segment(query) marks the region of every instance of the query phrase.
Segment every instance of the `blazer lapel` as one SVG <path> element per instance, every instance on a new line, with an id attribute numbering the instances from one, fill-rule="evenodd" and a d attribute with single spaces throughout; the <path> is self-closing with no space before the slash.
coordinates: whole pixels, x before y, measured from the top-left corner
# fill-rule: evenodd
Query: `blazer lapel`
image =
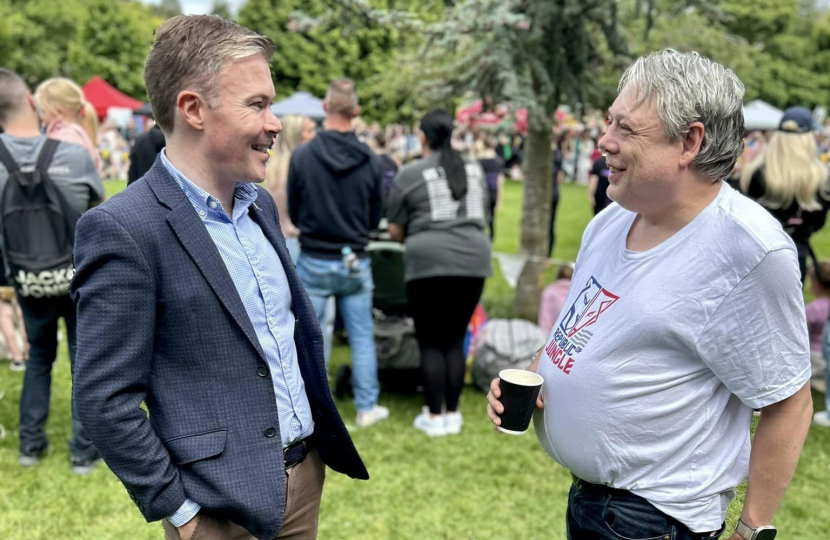
<path id="1" fill-rule="evenodd" d="M 265 356 L 235 285 L 213 240 L 190 202 L 158 159 L 150 172 L 145 177 L 161 203 L 171 209 L 167 218 L 170 225 L 184 248 L 196 264 L 219 299 L 264 360 Z"/>
<path id="2" fill-rule="evenodd" d="M 260 228 L 263 232 L 276 251 L 284 268 L 288 274 L 288 268 L 293 268 L 294 264 L 290 257 L 281 233 L 276 230 L 275 223 L 271 223 L 271 220 L 265 216 L 266 211 L 260 202 L 260 197 L 258 197 L 256 202 L 249 207 L 249 215 Z M 293 295 L 294 285 L 290 283 Z"/>
<path id="3" fill-rule="evenodd" d="M 270 216 L 265 203 L 261 203 L 262 191 L 260 191 L 260 196 L 257 200 L 257 204 L 251 206 L 250 213 L 253 220 L 258 224 L 268 240 L 274 247 L 281 261 L 292 295 L 292 308 L 302 331 L 303 336 L 316 336 L 321 333 L 317 326 L 312 323 L 311 327 L 307 326 L 309 321 L 316 321 L 316 315 L 306 295 L 305 290 L 299 279 L 293 262 L 288 251 L 283 236 L 278 229 L 276 214 Z"/>

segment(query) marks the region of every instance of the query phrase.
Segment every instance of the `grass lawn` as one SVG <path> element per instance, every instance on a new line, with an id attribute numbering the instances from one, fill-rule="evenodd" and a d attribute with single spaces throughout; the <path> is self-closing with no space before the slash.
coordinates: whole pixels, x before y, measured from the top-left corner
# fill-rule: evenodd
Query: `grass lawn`
<path id="1" fill-rule="evenodd" d="M 467 387 L 461 400 L 466 423 L 462 435 L 432 441 L 410 427 L 423 402 L 419 396 L 382 394 L 380 401 L 391 409 L 391 419 L 370 430 L 353 430 L 354 440 L 368 466 L 372 480 L 360 483 L 329 471 L 321 510 L 320 539 L 418 539 L 486 539 L 523 537 L 556 540 L 565 538 L 564 514 L 570 474 L 546 456 L 531 433 L 517 438 L 495 434 L 486 419 L 484 394 Z M 17 466 L 18 440 L 16 432 L 22 376 L 0 365 L 0 388 L 6 395 L 0 402 L 0 422 L 9 432 L 0 442 L 0 540 L 59 539 L 69 540 L 122 538 L 155 540 L 163 537 L 160 524 L 146 524 L 116 477 L 104 466 L 88 477 L 78 478 L 70 475 L 66 442 L 69 435 L 69 364 L 63 348 L 54 371 L 51 415 L 47 428 L 52 446 L 43 463 L 31 470 Z M 830 483 L 830 431 L 812 428 L 795 477 L 776 519 L 782 539 L 825 540 L 830 530 L 827 488 Z M 590 214 L 584 187 L 565 185 L 558 215 L 556 257 L 573 260 Z M 522 185 L 509 182 L 497 227 L 496 250 L 506 252 L 517 252 Z M 498 274 L 486 284 L 485 301 L 492 313 L 509 313 L 513 294 Z M 816 238 L 815 247 L 820 254 L 830 257 L 830 234 L 826 230 Z M 347 347 L 336 346 L 332 362 L 334 367 L 350 361 Z M 353 425 L 355 412 L 351 402 L 341 401 L 337 404 L 347 423 Z M 742 504 L 742 494 L 729 510 L 730 531 Z M 125 182 L 109 182 L 106 189 L 111 194 L 123 189 Z M 818 404 L 823 403 L 823 395 L 813 394 Z"/>

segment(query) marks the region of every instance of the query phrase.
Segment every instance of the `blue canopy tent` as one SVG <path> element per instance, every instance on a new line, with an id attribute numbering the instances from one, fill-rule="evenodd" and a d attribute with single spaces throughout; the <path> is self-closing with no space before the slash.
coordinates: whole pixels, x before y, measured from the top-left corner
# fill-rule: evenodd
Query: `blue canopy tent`
<path id="1" fill-rule="evenodd" d="M 292 114 L 303 115 L 308 117 L 315 121 L 319 121 L 324 119 L 326 115 L 321 100 L 306 92 L 297 92 L 291 96 L 272 105 L 271 109 L 274 114 L 279 117 Z"/>

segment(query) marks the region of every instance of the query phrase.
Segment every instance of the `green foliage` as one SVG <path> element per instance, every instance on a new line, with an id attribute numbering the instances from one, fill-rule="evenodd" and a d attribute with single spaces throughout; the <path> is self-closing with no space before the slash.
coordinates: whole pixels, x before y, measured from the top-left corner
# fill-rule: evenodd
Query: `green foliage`
<path id="1" fill-rule="evenodd" d="M 718 6 L 724 15 L 725 29 L 730 33 L 742 37 L 751 43 L 758 42 L 764 42 L 785 31 L 797 18 L 799 14 L 799 0 L 721 0 Z"/>
<path id="2" fill-rule="evenodd" d="M 55 76 L 68 76 L 83 84 L 96 73 L 123 92 L 144 100 L 143 65 L 151 43 L 154 29 L 162 20 L 151 16 L 148 8 L 136 0 L 63 0 L 57 3 L 50 0 L 35 0 L 25 1 L 0 0 L 0 65 L 19 73 L 32 88 L 45 79 Z"/>
<path id="3" fill-rule="evenodd" d="M 33 0 L 26 2 L 13 2 L 9 0 L 0 0 L 0 65 L 19 73 L 31 86 L 49 77 L 71 75 L 71 70 L 67 63 L 67 43 L 75 39 L 80 22 L 84 17 L 84 7 L 81 0 L 64 0 L 60 2 L 54 2 L 50 0 Z"/>
<path id="4" fill-rule="evenodd" d="M 746 86 L 746 100 L 761 99 L 781 108 L 797 105 L 812 107 L 830 102 L 830 79 L 827 75 L 830 64 L 830 14 L 817 12 L 812 3 L 801 0 L 698 0 L 693 8 L 685 10 L 686 0 L 664 0 L 656 2 L 652 24 L 647 38 L 643 38 L 648 22 L 642 12 L 636 9 L 637 0 L 622 1 L 622 23 L 633 57 L 668 47 L 684 51 L 696 51 L 733 69 Z M 619 77 L 620 69 L 615 66 L 605 70 L 607 81 Z"/>
<path id="5" fill-rule="evenodd" d="M 233 17 L 230 6 L 226 0 L 214 0 L 212 4 L 211 10 L 211 14 L 219 16 L 227 20 L 234 20 Z"/>
<path id="6" fill-rule="evenodd" d="M 149 6 L 154 15 L 162 19 L 170 18 L 182 14 L 182 8 L 179 0 L 161 0 L 158 5 Z"/>
<path id="7" fill-rule="evenodd" d="M 82 84 L 94 75 L 98 75 L 129 95 L 146 100 L 143 78 L 143 66 L 152 44 L 154 30 L 162 21 L 154 17 L 148 17 L 147 9 L 137 1 L 127 0 L 116 2 L 109 0 L 87 0 L 87 14 L 81 27 L 77 39 L 69 44 L 69 59 L 74 77 Z"/>
<path id="8" fill-rule="evenodd" d="M 238 20 L 242 25 L 270 37 L 275 42 L 276 52 L 271 64 L 277 98 L 284 98 L 296 91 L 305 90 L 319 97 L 323 97 L 330 81 L 340 77 L 349 77 L 356 83 L 365 117 L 371 120 L 395 121 L 403 102 L 399 94 L 387 91 L 387 87 L 378 83 L 386 76 L 394 76 L 396 72 L 395 56 L 398 52 L 412 47 L 412 41 L 395 29 L 369 23 L 354 14 L 347 13 L 336 21 L 309 27 L 300 24 L 302 16 L 321 17 L 330 12 L 330 2 L 323 0 L 250 0 L 240 9 Z M 409 2 L 417 12 L 422 2 Z M 389 5 L 396 2 L 378 0 L 378 4 Z"/>

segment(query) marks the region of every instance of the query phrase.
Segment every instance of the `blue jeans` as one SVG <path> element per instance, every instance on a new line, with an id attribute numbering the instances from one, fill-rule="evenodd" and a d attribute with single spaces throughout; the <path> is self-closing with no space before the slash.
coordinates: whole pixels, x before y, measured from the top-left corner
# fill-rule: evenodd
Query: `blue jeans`
<path id="1" fill-rule="evenodd" d="M 826 324 L 823 332 L 822 351 L 823 356 L 826 362 L 825 367 L 825 381 L 826 385 L 825 390 L 825 409 L 830 415 L 830 324 Z"/>
<path id="2" fill-rule="evenodd" d="M 325 364 L 328 369 L 333 345 L 333 334 L 336 314 L 334 297 L 331 297 L 327 303 L 323 316 L 320 320 L 324 341 L 324 356 Z M 286 244 L 291 259 L 296 267 L 301 253 L 301 248 L 298 238 L 285 238 Z"/>
<path id="3" fill-rule="evenodd" d="M 569 494 L 566 522 L 568 540 L 698 540 L 718 538 L 722 530 L 698 533 L 693 532 L 680 522 L 661 512 L 645 499 L 627 491 L 615 490 L 613 494 L 599 493 L 584 494 L 572 485 Z"/>
<path id="4" fill-rule="evenodd" d="M 301 251 L 299 242 L 298 238 L 285 238 L 286 246 L 292 261 L 296 265 L 298 261 Z"/>
<path id="5" fill-rule="evenodd" d="M 349 336 L 352 358 L 352 381 L 355 398 L 355 406 L 358 411 L 370 410 L 376 405 L 379 393 L 376 352 L 373 333 L 372 302 L 373 283 L 369 258 L 360 260 L 356 272 L 350 272 L 340 260 L 331 260 L 314 258 L 302 252 L 297 265 L 298 274 L 311 300 L 319 320 L 323 321 L 326 303 L 328 297 L 334 297 Z"/>
<path id="6" fill-rule="evenodd" d="M 69 296 L 55 298 L 32 298 L 18 297 L 30 346 L 30 355 L 26 368 L 20 405 L 20 451 L 35 451 L 45 448 L 48 443 L 45 429 L 50 407 L 52 368 L 57 356 L 58 343 L 57 336 L 59 319 L 63 318 L 65 322 L 71 369 L 73 374 L 76 348 L 76 312 L 74 304 Z M 69 449 L 72 457 L 82 460 L 92 459 L 97 456 L 97 451 L 90 440 L 77 417 L 74 400 L 71 400 L 72 437 L 69 442 Z"/>

